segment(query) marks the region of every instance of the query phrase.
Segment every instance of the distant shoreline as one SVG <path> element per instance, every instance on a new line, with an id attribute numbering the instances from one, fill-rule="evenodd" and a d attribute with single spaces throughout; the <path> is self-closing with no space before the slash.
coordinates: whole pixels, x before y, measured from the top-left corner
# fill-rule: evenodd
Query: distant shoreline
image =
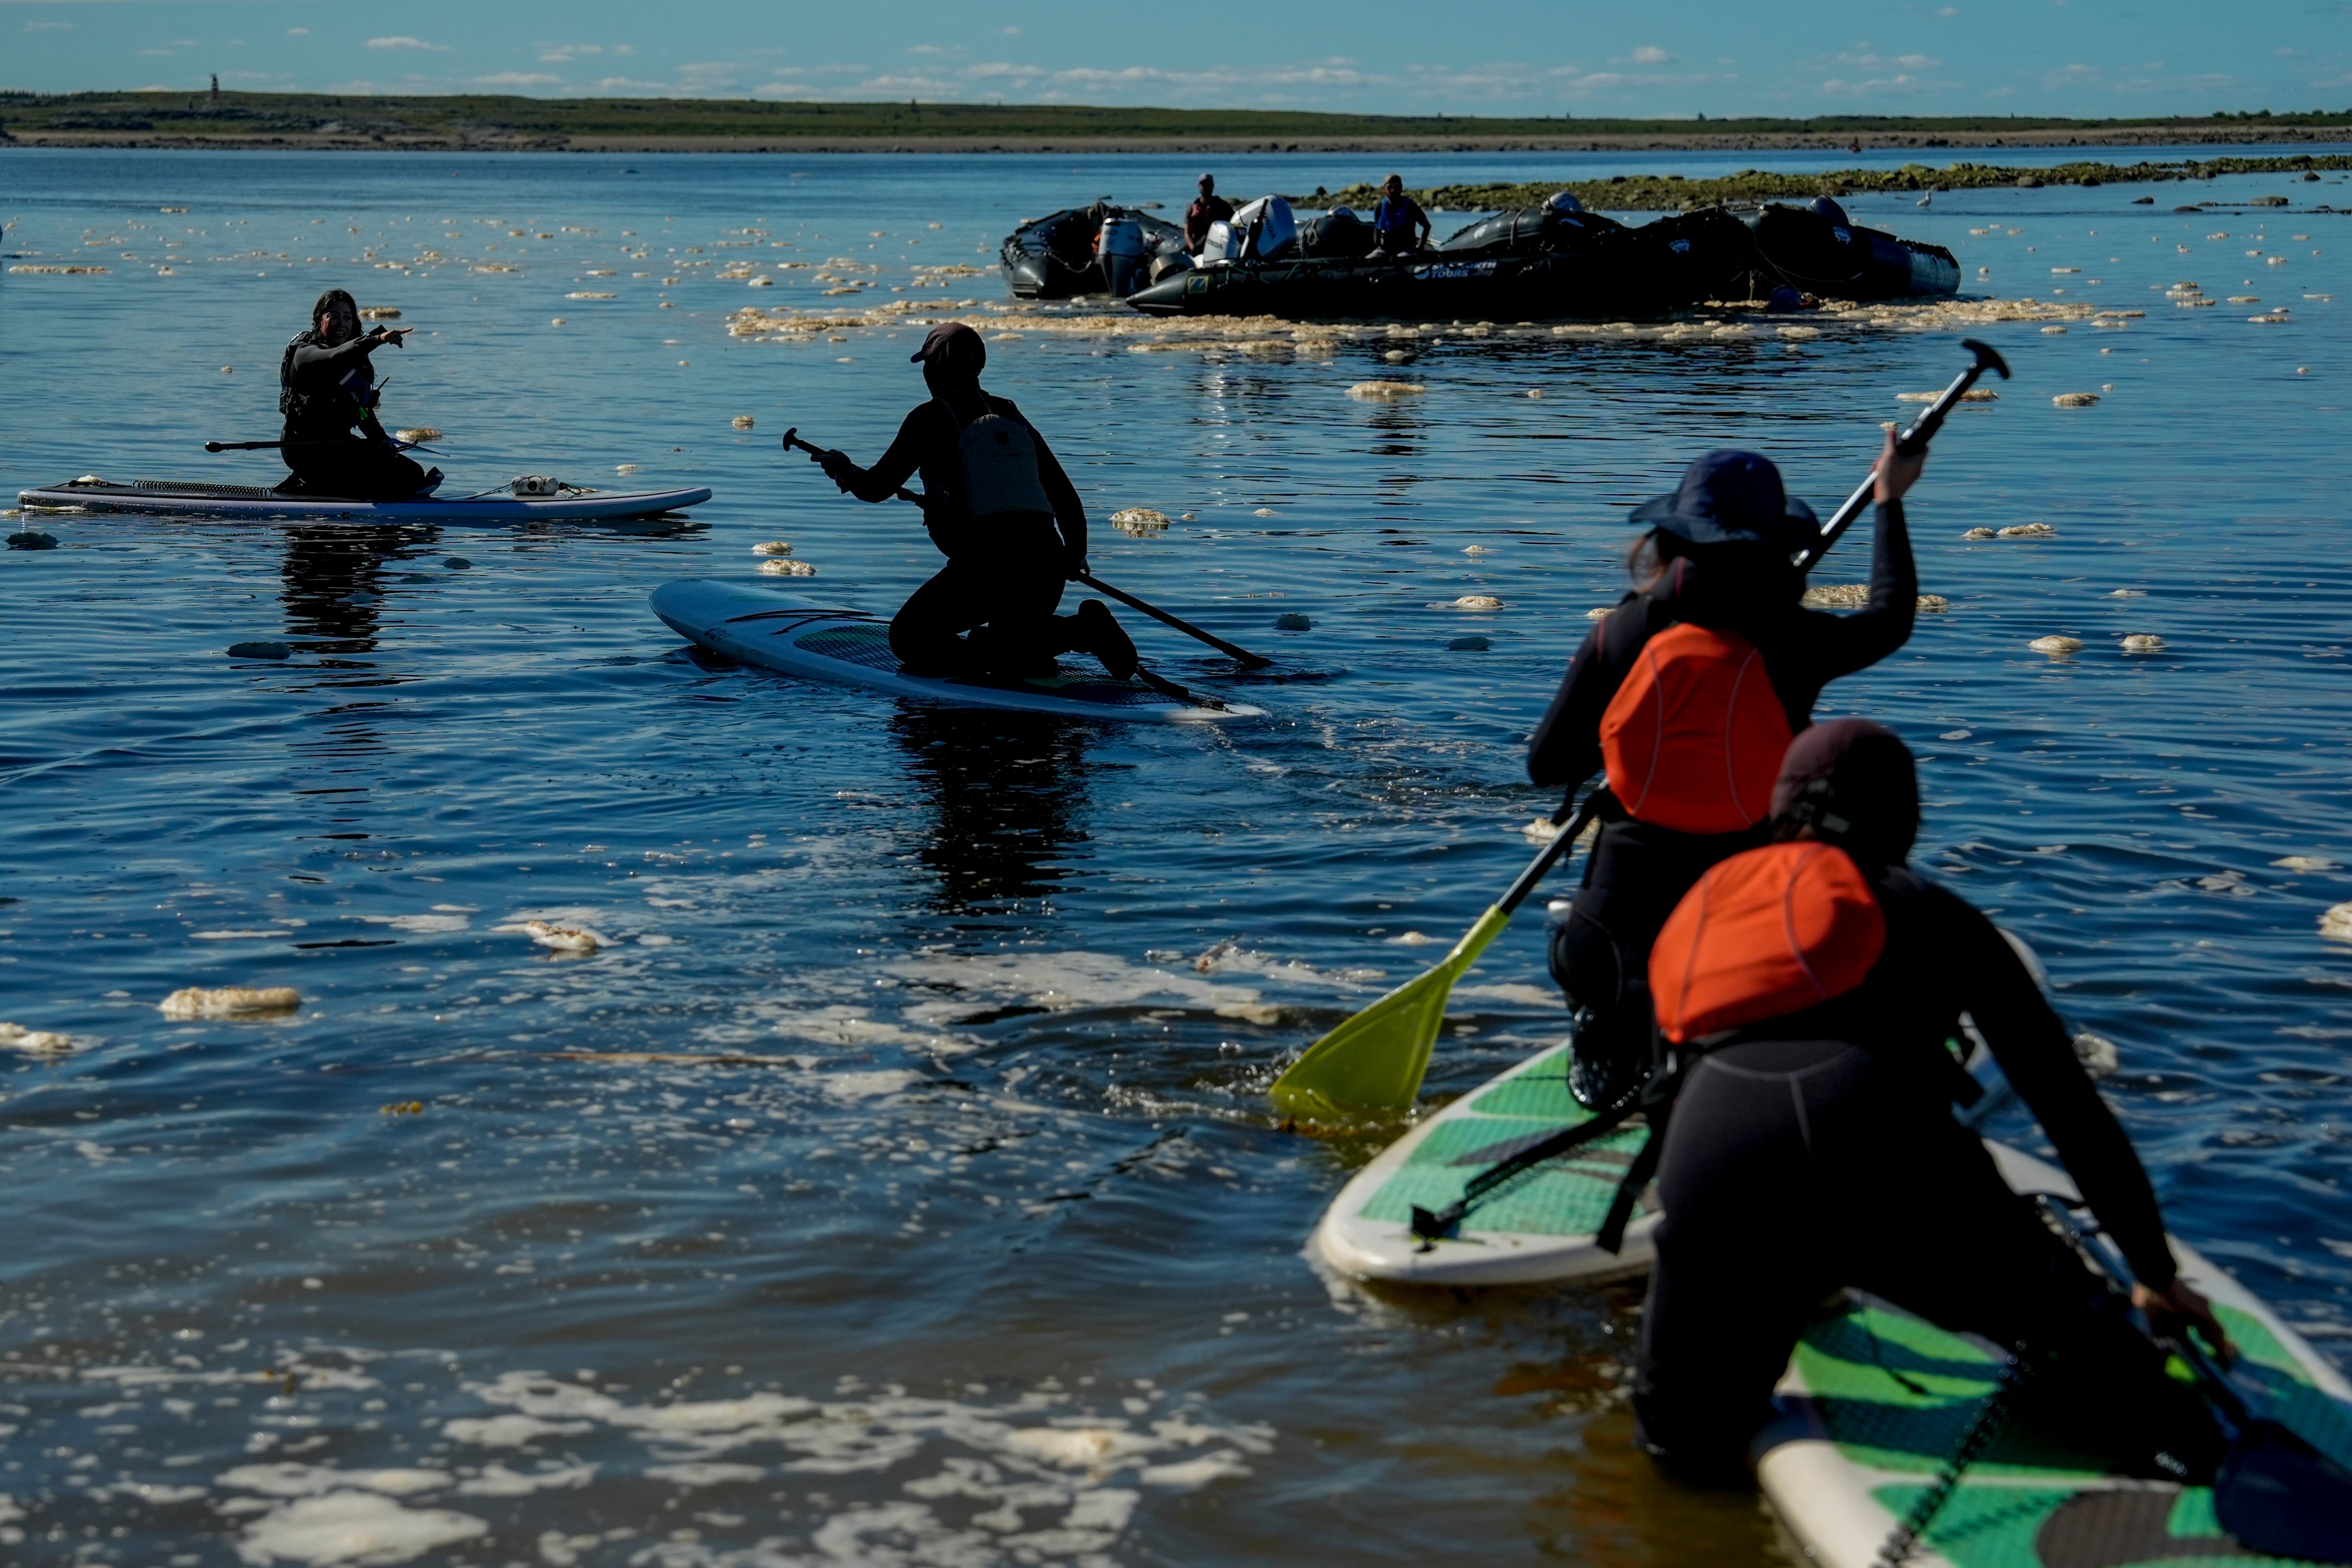
<path id="1" fill-rule="evenodd" d="M 1866 116 L 1648 119 L 1628 117 L 1383 115 L 1247 109 L 1190 110 L 1057 104 L 896 101 L 835 102 L 709 99 L 543 99 L 496 94 L 397 96 L 220 91 L 111 91 L 52 94 L 0 89 L 0 144 L 40 148 L 667 153 L 1152 153 L 1213 157 L 1273 153 L 1380 155 L 1446 152 L 1750 152 L 2273 145 L 2352 140 L 2352 110 L 2095 120 L 2057 116 Z"/>
<path id="2" fill-rule="evenodd" d="M 1658 152 L 1852 152 L 1987 149 L 2053 150 L 2124 146 L 2231 147 L 2332 144 L 2352 141 L 2352 128 L 2187 129 L 2123 125 L 2113 129 L 1998 132 L 1597 133 L 1559 136 L 1350 136 L 1272 141 L 1264 137 L 1171 135 L 1049 136 L 652 136 L 535 135 L 504 132 L 357 136 L 330 132 L 214 134 L 142 131 L 27 130 L 0 137 L 0 148 L 230 151 L 777 154 L 1195 154 L 1208 157 L 1265 154 Z"/>

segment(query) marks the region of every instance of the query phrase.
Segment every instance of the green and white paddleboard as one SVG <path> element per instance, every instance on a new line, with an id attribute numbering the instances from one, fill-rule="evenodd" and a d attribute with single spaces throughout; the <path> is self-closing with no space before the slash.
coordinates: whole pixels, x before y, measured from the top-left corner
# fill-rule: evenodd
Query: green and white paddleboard
<path id="1" fill-rule="evenodd" d="M 1434 1210 L 1458 1200 L 1471 1177 L 1534 1142 L 1590 1118 L 1566 1086 L 1570 1050 L 1564 1045 L 1540 1053 L 1448 1105 L 1398 1140 L 1349 1181 L 1326 1211 L 1312 1243 L 1323 1260 L 1359 1279 L 1444 1285 L 1499 1285 L 1595 1281 L 1647 1271 L 1658 1215 L 1648 1201 L 1637 1207 L 1618 1255 L 1600 1250 L 1592 1238 L 1647 1130 L 1638 1125 L 1619 1131 L 1530 1172 L 1473 1208 L 1454 1237 L 1424 1244 L 1410 1232 L 1411 1209 L 1416 1205 Z"/>
<path id="2" fill-rule="evenodd" d="M 1777 1391 L 1775 1417 L 1757 1440 L 1758 1471 L 1764 1490 L 1811 1562 L 1824 1568 L 1869 1568 L 1897 1521 L 1936 1476 L 1944 1457 L 1994 1386 L 2001 1356 L 1986 1342 L 1948 1333 L 1888 1304 L 1861 1300 L 1805 1334 Z M 2257 1564 L 2284 1561 L 2249 1552 L 2220 1531 L 2210 1489 L 2102 1474 L 2042 1443 L 2018 1429 L 1969 1469 L 1907 1561 L 1920 1568 L 2120 1568 L 2126 1564 Z M 2352 1465 L 2352 1386 L 2242 1286 L 2176 1239 L 2181 1277 L 2205 1294 L 2242 1354 L 2239 1375 L 2268 1388 L 2273 1416 L 2337 1461 Z M 2075 1195 L 2063 1170 L 2001 1145 L 1988 1145 L 2013 1188 Z"/>
<path id="3" fill-rule="evenodd" d="M 667 582 L 650 596 L 654 612 L 679 634 L 719 654 L 803 678 L 860 686 L 914 700 L 1122 722 L 1199 722 L 1265 717 L 1265 709 L 1240 702 L 1186 701 L 1136 680 L 1114 681 L 1098 670 L 1068 671 L 1038 677 L 917 675 L 904 671 L 890 648 L 887 622 L 859 612 L 810 604 L 757 589 L 707 579 Z"/>

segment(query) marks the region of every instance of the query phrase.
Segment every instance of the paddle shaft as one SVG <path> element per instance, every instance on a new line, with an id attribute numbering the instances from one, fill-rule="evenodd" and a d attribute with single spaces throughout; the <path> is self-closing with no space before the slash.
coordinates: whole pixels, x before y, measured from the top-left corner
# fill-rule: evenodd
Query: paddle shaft
<path id="1" fill-rule="evenodd" d="M 235 451 L 254 451 L 344 445 L 344 441 L 288 441 L 227 443 L 208 441 L 203 444 L 205 451 L 214 454 Z M 399 450 L 428 449 L 421 443 L 402 442 L 394 438 L 391 444 Z"/>
<path id="2" fill-rule="evenodd" d="M 2005 380 L 2010 373 L 2003 359 L 1989 346 L 1971 339 L 1962 342 L 1975 356 L 1973 364 L 1957 377 L 1917 419 L 1895 437 L 1897 453 L 1911 456 L 1925 451 L 1950 412 L 1988 369 L 1994 370 Z M 1818 538 L 1800 555 L 1794 563 L 1800 571 L 1809 571 L 1861 515 L 1872 498 L 1877 477 L 1875 466 L 1822 529 Z"/>
<path id="3" fill-rule="evenodd" d="M 1529 896 L 1560 858 L 1570 850 L 1595 816 L 1605 789 L 1596 789 L 1588 796 L 1567 826 L 1560 828 L 1547 845 L 1521 873 L 1495 906 L 1507 915 L 1514 912 Z M 1568 810 L 1566 803 L 1551 820 L 1557 826 Z"/>
<path id="4" fill-rule="evenodd" d="M 1081 573 L 1076 580 L 1145 614 L 1212 646 L 1252 668 L 1265 667 L 1273 662 L 1217 637 L 1130 594 L 1108 585 L 1090 574 Z M 787 449 L 798 447 L 820 458 L 829 453 L 798 437 L 795 426 L 786 432 L 782 441 Z M 925 497 L 903 486 L 895 491 L 897 497 L 924 508 L 929 505 Z"/>

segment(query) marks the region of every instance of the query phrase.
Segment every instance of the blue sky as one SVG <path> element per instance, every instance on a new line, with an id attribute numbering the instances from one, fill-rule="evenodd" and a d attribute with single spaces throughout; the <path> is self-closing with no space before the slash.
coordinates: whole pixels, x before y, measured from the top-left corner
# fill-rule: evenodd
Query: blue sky
<path id="1" fill-rule="evenodd" d="M 825 5 L 679 0 L 658 5 L 603 0 L 410 0 L 374 5 L 331 0 L 0 0 L 0 87 L 51 91 L 132 87 L 200 88 L 215 70 L 226 89 L 950 99 L 1521 114 L 2159 113 L 2352 107 L 2352 0 L 2242 0 L 2229 7 L 2169 0 L 1808 0 L 1779 7 L 1741 0 L 1654 0 L 1645 7 L 1520 0 L 1367 0 L 1339 6 L 1195 0 L 1154 5 L 1112 0 L 915 0 Z"/>

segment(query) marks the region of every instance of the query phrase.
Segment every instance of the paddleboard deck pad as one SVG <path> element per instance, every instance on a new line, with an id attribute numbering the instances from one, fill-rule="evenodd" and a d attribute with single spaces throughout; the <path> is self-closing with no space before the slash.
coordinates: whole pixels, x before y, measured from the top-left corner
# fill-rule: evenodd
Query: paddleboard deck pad
<path id="1" fill-rule="evenodd" d="M 1212 707 L 1174 698 L 1135 680 L 1113 681 L 1097 668 L 1035 677 L 938 677 L 906 673 L 889 646 L 887 622 L 863 612 L 805 603 L 759 590 L 709 580 L 684 580 L 665 584 L 650 596 L 654 612 L 680 635 L 720 655 L 803 678 L 861 686 L 906 698 L 1113 721 L 1207 721 L 1262 717 L 1265 710 L 1236 702 Z"/>
<path id="2" fill-rule="evenodd" d="M 696 506 L 711 498 L 708 486 L 629 494 L 593 492 L 520 498 L 504 490 L 475 497 L 419 497 L 397 501 L 343 500 L 281 494 L 265 487 L 173 481 L 138 481 L 127 484 L 76 481 L 19 492 L 19 505 L 26 508 L 217 519 L 277 520 L 327 520 L 371 523 L 452 523 L 506 524 L 533 521 L 638 519 Z"/>
<path id="3" fill-rule="evenodd" d="M 1535 1142 L 1591 1118 L 1568 1090 L 1569 1047 L 1562 1045 L 1533 1057 L 1446 1106 L 1398 1140 L 1354 1176 L 1328 1207 L 1314 1236 L 1315 1251 L 1338 1270 L 1362 1279 L 1437 1285 L 1493 1285 L 1588 1281 L 1645 1272 L 1653 1259 L 1657 1214 L 1648 1202 L 1637 1205 L 1619 1254 L 1602 1251 L 1592 1239 L 1648 1129 L 1632 1124 L 1536 1168 L 1474 1206 L 1453 1236 L 1425 1244 L 1410 1231 L 1412 1207 L 1437 1210 L 1459 1199 L 1471 1177 Z"/>
<path id="4" fill-rule="evenodd" d="M 1947 1332 L 1903 1310 L 1862 1297 L 1806 1332 L 1777 1391 L 1775 1416 L 1757 1441 L 1759 1481 L 1811 1562 L 1826 1568 L 1869 1568 L 1892 1530 L 1937 1476 L 1945 1457 L 1995 1385 L 2000 1356 L 1985 1342 Z M 2118 1568 L 2121 1564 L 2283 1563 L 2242 1548 L 2221 1530 L 2210 1489 L 2098 1473 L 2095 1460 L 2069 1457 L 2021 1426 L 1969 1469 L 1906 1561 L 1919 1568 Z M 2352 1386 L 2243 1287 L 2177 1239 L 2171 1243 L 2183 1279 L 2206 1295 L 2242 1355 L 2238 1376 L 2266 1389 L 2273 1416 L 2339 1463 L 2352 1463 Z M 2013 1188 L 2074 1195 L 2063 1170 L 1995 1143 L 1988 1145 Z"/>

